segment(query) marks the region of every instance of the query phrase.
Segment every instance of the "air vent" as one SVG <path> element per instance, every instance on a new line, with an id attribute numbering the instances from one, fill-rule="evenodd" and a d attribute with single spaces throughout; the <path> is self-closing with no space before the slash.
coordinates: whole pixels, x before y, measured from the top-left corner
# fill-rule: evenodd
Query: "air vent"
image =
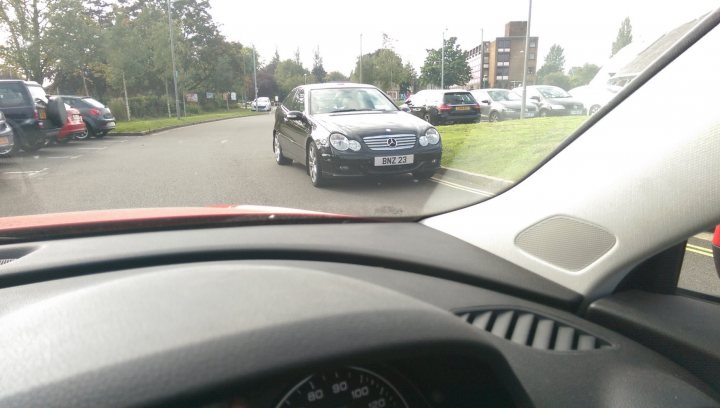
<path id="1" fill-rule="evenodd" d="M 17 259 L 0 259 L 0 266 L 2 266 L 6 264 L 8 264 L 16 260 Z"/>
<path id="2" fill-rule="evenodd" d="M 495 309 L 457 314 L 463 319 L 475 327 L 518 344 L 542 350 L 573 352 L 588 351 L 611 347 L 608 342 L 578 329 L 544 316 L 535 313 L 519 310 Z"/>

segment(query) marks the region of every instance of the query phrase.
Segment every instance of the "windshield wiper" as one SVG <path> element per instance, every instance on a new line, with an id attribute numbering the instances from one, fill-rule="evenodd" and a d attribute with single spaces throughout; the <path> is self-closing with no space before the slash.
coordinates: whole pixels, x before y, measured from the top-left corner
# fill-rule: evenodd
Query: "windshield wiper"
<path id="1" fill-rule="evenodd" d="M 372 109 L 341 109 L 337 110 L 331 111 L 331 113 L 335 113 L 350 112 L 365 111 L 369 111 Z"/>

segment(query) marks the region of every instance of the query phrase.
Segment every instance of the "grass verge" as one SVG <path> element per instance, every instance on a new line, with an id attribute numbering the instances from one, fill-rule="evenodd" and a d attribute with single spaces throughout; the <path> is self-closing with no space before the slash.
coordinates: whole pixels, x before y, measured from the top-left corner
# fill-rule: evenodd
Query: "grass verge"
<path id="1" fill-rule="evenodd" d="M 208 113 L 178 118 L 160 118 L 136 120 L 117 123 L 115 132 L 120 133 L 136 133 L 180 125 L 200 123 L 213 120 L 257 115 L 259 113 L 245 110 L 236 110 L 228 112 L 224 112 Z"/>
<path id="2" fill-rule="evenodd" d="M 476 124 L 439 126 L 438 129 L 443 139 L 443 149 L 442 166 L 449 167 L 515 181 L 525 175 L 586 120 L 587 116 L 539 118 L 490 123 L 485 122 Z"/>

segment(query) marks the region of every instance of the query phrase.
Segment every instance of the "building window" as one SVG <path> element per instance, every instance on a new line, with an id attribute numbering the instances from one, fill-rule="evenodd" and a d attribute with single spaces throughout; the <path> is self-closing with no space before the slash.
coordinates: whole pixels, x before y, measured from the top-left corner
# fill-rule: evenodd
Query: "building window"
<path id="1" fill-rule="evenodd" d="M 535 74 L 535 67 L 528 67 L 528 74 L 533 75 Z"/>
<path id="2" fill-rule="evenodd" d="M 510 48 L 511 44 L 511 43 L 510 39 L 498 39 L 497 42 L 497 48 L 502 49 Z"/>
<path id="3" fill-rule="evenodd" d="M 487 63 L 483 64 L 483 68 L 486 69 L 490 68 L 489 67 L 489 65 L 490 64 Z"/>
<path id="4" fill-rule="evenodd" d="M 536 42 L 534 41 L 530 41 L 529 46 L 531 48 L 535 48 L 536 46 Z"/>
<path id="5" fill-rule="evenodd" d="M 536 58 L 536 54 L 534 53 L 530 53 L 529 52 L 528 57 L 531 60 L 535 60 Z"/>

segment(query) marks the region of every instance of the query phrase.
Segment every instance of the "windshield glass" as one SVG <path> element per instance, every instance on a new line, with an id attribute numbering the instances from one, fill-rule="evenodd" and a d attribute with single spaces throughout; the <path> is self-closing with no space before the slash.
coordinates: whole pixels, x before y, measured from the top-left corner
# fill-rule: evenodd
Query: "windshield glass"
<path id="1" fill-rule="evenodd" d="M 92 98 L 83 98 L 82 100 L 86 103 L 92 107 L 99 108 L 104 108 L 105 106 L 100 102 Z"/>
<path id="2" fill-rule="evenodd" d="M 572 96 L 562 89 L 558 87 L 538 87 L 537 90 L 546 98 L 568 98 Z"/>
<path id="3" fill-rule="evenodd" d="M 489 94 L 494 101 L 502 102 L 503 101 L 516 101 L 522 100 L 520 96 L 513 92 L 508 90 L 492 90 L 488 92 Z"/>
<path id="4" fill-rule="evenodd" d="M 0 110 L 9 118 L 28 118 L 11 154 L 0 154 L 0 217 L 97 210 L 237 207 L 243 205 L 295 209 L 380 219 L 417 219 L 462 208 L 503 194 L 528 175 L 589 120 L 606 120 L 604 105 L 615 103 L 645 70 L 678 43 L 718 5 L 717 0 L 682 2 L 581 2 L 574 0 L 448 3 L 433 11 L 403 2 L 371 0 L 351 7 L 331 7 L 316 1 L 239 2 L 235 0 L 46 0 L 0 2 L 0 74 Z M 29 97 L 45 99 L 45 95 L 67 95 L 66 103 L 80 109 L 85 128 L 68 126 L 53 99 L 47 109 L 32 109 Z M 678 85 L 693 72 L 676 73 Z M 478 103 L 490 98 L 505 104 Z M 585 87 L 571 98 L 568 90 Z M 525 110 L 519 101 L 526 91 Z"/>
<path id="5" fill-rule="evenodd" d="M 473 96 L 468 92 L 464 92 L 462 93 L 445 93 L 443 97 L 443 102 L 447 104 L 453 105 L 468 104 L 475 104 L 476 102 Z"/>
<path id="6" fill-rule="evenodd" d="M 396 111 L 397 107 L 384 95 L 379 90 L 371 88 L 337 89 L 329 88 L 331 89 L 315 89 L 310 92 L 310 113 L 317 114 L 347 111 Z"/>
<path id="7" fill-rule="evenodd" d="M 28 89 L 33 99 L 38 99 L 46 103 L 48 102 L 47 96 L 45 90 L 44 92 L 43 88 L 37 85 L 30 85 L 29 84 Z"/>

